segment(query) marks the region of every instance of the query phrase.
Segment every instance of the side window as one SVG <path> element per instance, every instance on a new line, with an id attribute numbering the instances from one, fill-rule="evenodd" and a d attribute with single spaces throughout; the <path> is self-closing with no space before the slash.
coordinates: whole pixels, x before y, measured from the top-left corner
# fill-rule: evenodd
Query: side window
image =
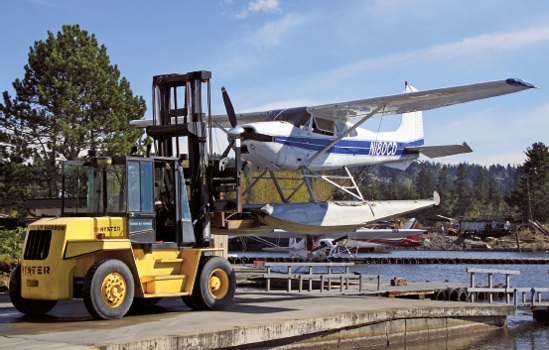
<path id="1" fill-rule="evenodd" d="M 309 128 L 310 121 L 311 117 L 310 114 L 306 113 L 308 114 L 304 114 L 303 116 L 295 126 L 298 128 L 306 130 L 310 129 Z"/>
<path id="2" fill-rule="evenodd" d="M 117 164 L 111 165 L 106 169 L 107 174 L 107 212 L 126 212 L 125 184 L 126 178 L 125 170 L 125 166 L 122 162 L 121 164 Z"/>
<path id="3" fill-rule="evenodd" d="M 349 127 L 349 124 L 341 122 L 336 122 L 336 125 L 339 131 L 339 133 L 343 133 L 345 132 L 353 126 L 351 124 Z M 345 137 L 355 137 L 359 134 L 358 133 L 356 129 L 354 130 Z"/>
<path id="4" fill-rule="evenodd" d="M 324 119 L 316 117 L 314 117 L 313 132 L 314 133 L 331 136 L 333 136 L 338 133 L 338 131 L 335 123 L 331 120 Z"/>
<path id="5" fill-rule="evenodd" d="M 146 211 L 150 212 L 154 211 L 153 196 L 152 163 L 148 162 L 128 161 L 128 203 L 129 211 Z"/>

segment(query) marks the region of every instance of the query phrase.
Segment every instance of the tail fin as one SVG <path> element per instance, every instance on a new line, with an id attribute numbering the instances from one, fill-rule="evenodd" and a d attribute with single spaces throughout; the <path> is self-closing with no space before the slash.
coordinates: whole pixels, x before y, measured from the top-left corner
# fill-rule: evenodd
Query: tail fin
<path id="1" fill-rule="evenodd" d="M 423 140 L 424 136 L 422 111 L 417 112 L 403 113 L 401 117 L 401 121 L 399 129 L 396 132 L 400 140 L 407 141 Z M 406 81 L 405 88 L 405 92 L 414 92 L 418 91 L 417 89 L 410 85 L 409 86 Z"/>
<path id="2" fill-rule="evenodd" d="M 407 221 L 403 227 L 403 229 L 417 229 L 418 227 L 417 223 L 417 219 L 413 218 L 408 221 Z"/>
<path id="3" fill-rule="evenodd" d="M 306 244 L 307 239 L 302 239 L 298 241 L 294 238 L 290 238 L 290 242 L 289 246 L 294 249 L 293 250 L 292 254 L 297 257 L 305 259 L 308 258 L 308 250 Z"/>

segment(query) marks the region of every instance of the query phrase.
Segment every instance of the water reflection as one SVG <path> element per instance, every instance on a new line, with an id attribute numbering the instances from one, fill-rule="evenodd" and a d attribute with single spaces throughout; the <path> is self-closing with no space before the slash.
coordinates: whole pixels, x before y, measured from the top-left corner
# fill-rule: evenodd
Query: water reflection
<path id="1" fill-rule="evenodd" d="M 473 349 L 500 350 L 549 349 L 549 323 L 541 323 L 533 319 L 530 314 L 518 311 L 517 316 L 508 316 L 508 328 L 487 332 L 471 333 L 466 336 L 435 338 L 423 341 L 393 344 L 388 346 L 372 347 L 366 343 L 358 345 L 364 349 L 386 349 L 390 350 L 403 349 L 410 350 L 445 349 L 450 350 Z M 476 268 L 510 270 L 519 270 L 521 275 L 511 275 L 511 286 L 516 288 L 521 287 L 549 287 L 549 265 L 468 265 L 464 264 L 448 265 L 443 264 L 421 265 L 400 265 L 381 264 L 377 265 L 357 265 L 349 270 L 359 272 L 363 274 L 379 274 L 384 275 L 383 281 L 387 281 L 395 277 L 404 278 L 411 282 L 440 281 L 470 283 L 470 274 L 466 272 L 466 268 Z M 531 258 L 549 258 L 549 253 L 488 252 L 432 251 L 417 251 L 402 250 L 385 252 L 387 255 L 397 257 L 448 257 Z M 481 284 L 488 284 L 488 274 L 475 274 L 475 282 Z M 243 256 L 284 256 L 276 253 L 250 253 L 237 254 Z M 505 283 L 505 275 L 493 275 L 493 284 Z M 379 253 L 359 254 L 359 257 L 374 256 L 379 256 Z"/>

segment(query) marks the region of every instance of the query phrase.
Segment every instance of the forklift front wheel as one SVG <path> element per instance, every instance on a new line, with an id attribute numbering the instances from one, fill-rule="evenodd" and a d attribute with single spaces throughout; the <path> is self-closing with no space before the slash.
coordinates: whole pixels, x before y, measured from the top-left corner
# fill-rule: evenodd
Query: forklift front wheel
<path id="1" fill-rule="evenodd" d="M 132 305 L 134 293 L 134 284 L 133 277 L 129 268 L 121 261 L 114 259 L 107 259 L 96 262 L 88 271 L 84 279 L 83 292 L 84 303 L 89 313 L 96 318 L 101 319 L 117 319 L 123 317 Z"/>
<path id="2" fill-rule="evenodd" d="M 220 257 L 206 257 L 201 261 L 198 269 L 194 288 L 191 296 L 183 298 L 184 302 L 191 308 L 202 310 L 221 310 L 226 308 L 230 303 L 234 297 L 236 285 L 236 280 L 234 270 L 227 260 Z"/>
<path id="3" fill-rule="evenodd" d="M 26 299 L 21 296 L 21 265 L 18 265 L 13 271 L 10 279 L 9 290 L 9 295 L 12 302 L 15 308 L 22 313 L 29 315 L 42 315 L 50 311 L 56 304 L 58 300 L 36 300 Z"/>

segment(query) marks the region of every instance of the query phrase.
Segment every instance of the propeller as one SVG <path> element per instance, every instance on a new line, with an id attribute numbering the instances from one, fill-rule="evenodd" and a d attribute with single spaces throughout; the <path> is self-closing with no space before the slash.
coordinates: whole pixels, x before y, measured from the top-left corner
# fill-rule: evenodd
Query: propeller
<path id="1" fill-rule="evenodd" d="M 222 93 L 222 97 L 229 120 L 231 127 L 227 132 L 228 135 L 233 138 L 240 138 L 244 132 L 244 128 L 237 126 L 237 120 L 232 103 L 226 90 L 223 86 L 221 89 Z"/>
<path id="2" fill-rule="evenodd" d="M 333 245 L 335 243 L 337 243 L 346 239 L 348 239 L 348 235 L 344 235 L 344 236 L 337 238 L 332 241 Z"/>
<path id="3" fill-rule="evenodd" d="M 225 88 L 223 87 L 221 88 L 223 101 L 231 127 L 232 128 L 225 132 L 233 139 L 246 139 L 253 140 L 261 142 L 272 142 L 274 137 L 266 135 L 247 130 L 237 125 L 237 120 L 233 105 Z"/>

